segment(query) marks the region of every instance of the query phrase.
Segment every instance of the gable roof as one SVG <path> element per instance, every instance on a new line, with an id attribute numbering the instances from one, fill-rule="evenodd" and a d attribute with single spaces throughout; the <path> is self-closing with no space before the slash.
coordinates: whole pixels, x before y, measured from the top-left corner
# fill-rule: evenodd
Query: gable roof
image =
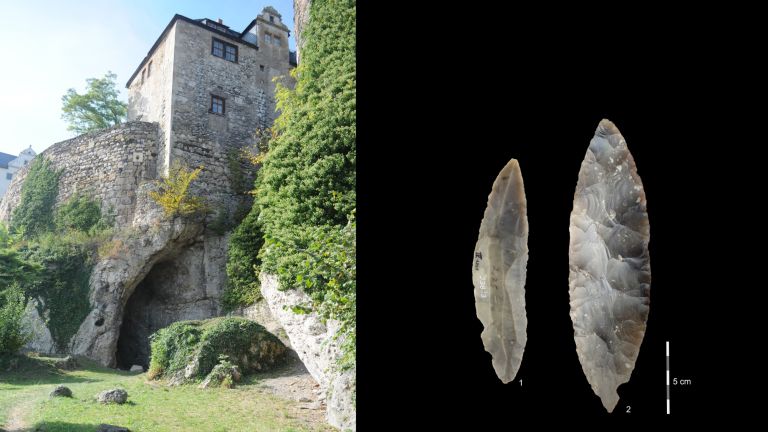
<path id="1" fill-rule="evenodd" d="M 14 160 L 19 156 L 11 155 L 6 153 L 0 152 L 0 168 L 8 168 L 8 164 L 12 161 Z"/>
<path id="2" fill-rule="evenodd" d="M 250 22 L 244 31 L 239 33 L 228 28 L 229 27 L 207 18 L 194 20 L 179 14 L 175 14 L 148 52 L 127 82 L 125 87 L 129 88 L 132 82 L 150 59 L 157 48 L 165 37 L 176 21 L 181 20 L 205 29 L 211 32 L 257 50 L 259 50 L 258 46 L 243 39 L 243 38 L 258 21 L 281 28 L 290 34 L 290 29 L 284 24 L 271 23 L 265 20 L 260 16 Z M 293 66 L 297 66 L 296 53 L 289 50 L 289 64 Z M 226 28 L 226 30 L 222 30 L 205 24 L 206 20 L 218 26 Z M 268 7 L 267 9 L 271 8 L 275 12 L 274 15 L 281 16 L 274 8 Z"/>
<path id="3" fill-rule="evenodd" d="M 177 14 L 174 15 L 174 16 L 150 49 L 148 53 L 126 83 L 126 88 L 129 88 L 132 82 L 150 59 L 157 48 L 170 30 L 177 21 L 183 21 L 207 30 L 222 37 L 227 38 L 243 45 L 248 46 L 256 50 L 260 49 L 256 45 L 246 41 L 241 38 L 242 34 L 231 30 L 223 31 L 207 25 L 202 22 L 207 19 L 196 20 Z"/>

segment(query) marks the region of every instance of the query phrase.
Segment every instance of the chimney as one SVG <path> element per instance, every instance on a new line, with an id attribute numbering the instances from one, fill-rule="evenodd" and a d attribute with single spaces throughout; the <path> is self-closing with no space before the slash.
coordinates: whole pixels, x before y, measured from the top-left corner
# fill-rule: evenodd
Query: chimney
<path id="1" fill-rule="evenodd" d="M 221 18 L 217 18 L 219 19 L 217 20 L 219 24 L 223 24 L 223 20 Z"/>

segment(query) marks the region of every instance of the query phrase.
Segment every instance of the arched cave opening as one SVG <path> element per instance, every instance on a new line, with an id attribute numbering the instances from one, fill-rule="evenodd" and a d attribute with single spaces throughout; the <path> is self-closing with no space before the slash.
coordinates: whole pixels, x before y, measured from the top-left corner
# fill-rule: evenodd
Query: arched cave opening
<path id="1" fill-rule="evenodd" d="M 155 264 L 151 270 L 137 286 L 125 306 L 117 345 L 116 360 L 118 368 L 128 370 L 134 365 L 141 365 L 147 371 L 151 352 L 149 337 L 158 330 L 178 320 L 178 314 L 172 312 L 176 309 L 175 304 L 178 300 L 175 296 L 180 270 L 172 260 Z"/>
<path id="2" fill-rule="evenodd" d="M 218 297 L 215 283 L 209 283 L 206 271 L 204 248 L 200 245 L 193 245 L 168 259 L 157 263 L 137 286 L 125 305 L 116 352 L 117 368 L 128 369 L 133 365 L 141 365 L 147 370 L 151 354 L 149 339 L 151 334 L 177 321 L 206 319 L 218 315 Z"/>
<path id="3" fill-rule="evenodd" d="M 173 268 L 173 264 L 169 262 L 163 262 L 155 265 L 141 282 L 137 286 L 125 305 L 117 346 L 116 358 L 117 368 L 129 370 L 133 365 L 140 365 L 147 369 L 149 364 L 150 354 L 149 336 L 164 326 L 160 323 L 156 312 L 158 303 L 162 303 L 162 283 L 163 275 Z"/>

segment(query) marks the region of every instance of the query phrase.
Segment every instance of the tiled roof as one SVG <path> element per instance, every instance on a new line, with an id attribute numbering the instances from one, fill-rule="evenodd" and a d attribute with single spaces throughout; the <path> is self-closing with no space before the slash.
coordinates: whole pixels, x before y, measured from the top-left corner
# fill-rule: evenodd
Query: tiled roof
<path id="1" fill-rule="evenodd" d="M 8 164 L 12 161 L 18 157 L 18 156 L 8 154 L 1 152 L 0 153 L 0 168 L 8 168 Z"/>

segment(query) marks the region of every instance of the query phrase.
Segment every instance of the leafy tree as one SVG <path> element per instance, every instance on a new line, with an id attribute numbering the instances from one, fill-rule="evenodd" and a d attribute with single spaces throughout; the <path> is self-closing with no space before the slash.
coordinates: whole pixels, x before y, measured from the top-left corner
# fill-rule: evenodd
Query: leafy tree
<path id="1" fill-rule="evenodd" d="M 106 128 L 122 123 L 125 119 L 127 112 L 127 105 L 118 99 L 118 92 L 115 82 L 117 75 L 110 71 L 102 78 L 90 78 L 86 80 L 87 88 L 84 94 L 77 93 L 74 88 L 70 88 L 62 98 L 62 118 L 68 122 L 68 129 L 79 134 Z"/>
<path id="2" fill-rule="evenodd" d="M 0 292 L 0 355 L 5 354 L 14 354 L 27 342 L 29 335 L 24 331 L 21 323 L 25 308 L 26 302 L 22 291 L 17 285 L 13 285 L 1 291 Z"/>
<path id="3" fill-rule="evenodd" d="M 28 336 L 23 330 L 21 323 L 26 303 L 22 286 L 32 283 L 39 277 L 41 268 L 38 264 L 24 260 L 18 251 L 18 247 L 23 243 L 23 239 L 15 233 L 9 232 L 6 226 L 0 223 L 0 355 L 7 354 L 13 354 L 26 343 Z"/>
<path id="4" fill-rule="evenodd" d="M 8 248 L 0 248 L 0 287 L 7 287 L 15 283 L 28 283 L 34 280 L 41 268 L 38 264 L 24 260 L 16 250 Z"/>
<path id="5" fill-rule="evenodd" d="M 195 169 L 191 170 L 175 161 L 169 172 L 169 175 L 162 178 L 159 191 L 151 191 L 149 196 L 163 208 L 166 217 L 172 218 L 178 216 L 187 216 L 206 211 L 206 205 L 204 201 L 201 197 L 193 196 L 189 195 L 189 188 L 191 184 L 203 170 L 202 166 Z"/>

